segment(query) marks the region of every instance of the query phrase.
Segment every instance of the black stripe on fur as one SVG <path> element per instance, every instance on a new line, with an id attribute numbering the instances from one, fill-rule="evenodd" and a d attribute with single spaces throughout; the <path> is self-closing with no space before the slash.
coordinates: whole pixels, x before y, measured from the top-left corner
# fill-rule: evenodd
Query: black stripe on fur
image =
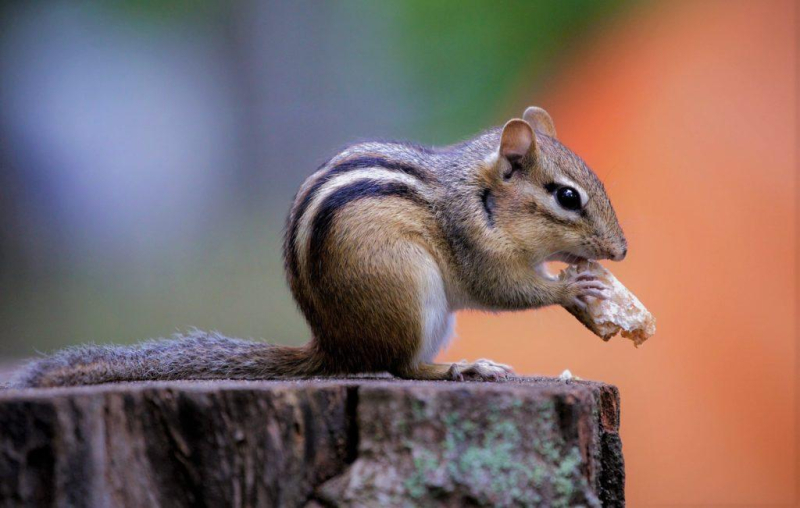
<path id="1" fill-rule="evenodd" d="M 412 188 L 402 183 L 394 182 L 381 182 L 370 180 L 363 180 L 338 189 L 332 193 L 322 202 L 312 223 L 309 251 L 307 262 L 310 277 L 315 278 L 320 276 L 324 255 L 324 247 L 335 217 L 338 211 L 347 205 L 357 200 L 367 198 L 397 197 L 409 200 L 420 205 L 427 206 L 428 202 Z"/>
<path id="2" fill-rule="evenodd" d="M 393 161 L 380 157 L 373 157 L 365 156 L 346 160 L 339 163 L 332 167 L 313 184 L 296 208 L 294 219 L 289 226 L 287 233 L 288 237 L 286 243 L 288 268 L 295 279 L 299 277 L 299 268 L 297 258 L 297 249 L 296 244 L 297 230 L 301 219 L 314 197 L 324 185 L 336 176 L 355 170 L 370 168 L 381 168 L 402 173 L 413 177 L 424 183 L 431 183 L 432 175 L 425 170 L 403 162 Z"/>

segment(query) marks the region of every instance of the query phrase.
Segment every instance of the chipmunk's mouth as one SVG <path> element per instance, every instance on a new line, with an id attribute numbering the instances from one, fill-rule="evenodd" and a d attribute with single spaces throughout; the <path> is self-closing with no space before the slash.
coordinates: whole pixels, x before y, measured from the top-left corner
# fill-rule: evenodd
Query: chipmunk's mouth
<path id="1" fill-rule="evenodd" d="M 568 252 L 560 251 L 550 255 L 543 261 L 534 266 L 534 270 L 543 277 L 552 280 L 556 280 L 558 277 L 558 273 L 562 271 L 563 267 L 559 267 L 553 263 L 564 263 L 568 265 L 575 265 L 581 262 L 589 260 L 585 257 L 579 256 Z"/>
<path id="2" fill-rule="evenodd" d="M 587 258 L 570 253 L 561 251 L 556 253 L 552 254 L 545 259 L 545 262 L 560 261 L 569 264 L 577 264 L 583 261 L 587 261 Z"/>

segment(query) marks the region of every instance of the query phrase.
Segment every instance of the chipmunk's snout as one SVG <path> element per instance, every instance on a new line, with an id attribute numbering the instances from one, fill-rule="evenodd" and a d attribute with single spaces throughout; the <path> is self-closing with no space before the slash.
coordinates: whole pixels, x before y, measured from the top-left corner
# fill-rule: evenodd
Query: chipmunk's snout
<path id="1" fill-rule="evenodd" d="M 628 250 L 626 238 L 622 237 L 615 239 L 605 237 L 604 239 L 599 241 L 597 245 L 601 254 L 597 258 L 606 259 L 613 261 L 621 261 L 625 259 Z"/>
<path id="2" fill-rule="evenodd" d="M 584 245 L 590 248 L 587 252 L 594 253 L 588 256 L 594 259 L 605 259 L 613 261 L 622 261 L 626 256 L 628 251 L 627 242 L 623 235 L 615 238 L 608 235 L 598 236 L 588 240 Z"/>
<path id="3" fill-rule="evenodd" d="M 627 253 L 627 248 L 626 246 L 621 249 L 616 249 L 612 254 L 610 257 L 611 260 L 616 261 L 621 261 L 626 257 Z"/>
<path id="4" fill-rule="evenodd" d="M 628 249 L 627 248 L 627 242 L 624 237 L 620 237 L 617 241 L 608 246 L 608 259 L 615 261 L 622 261 L 626 257 Z"/>

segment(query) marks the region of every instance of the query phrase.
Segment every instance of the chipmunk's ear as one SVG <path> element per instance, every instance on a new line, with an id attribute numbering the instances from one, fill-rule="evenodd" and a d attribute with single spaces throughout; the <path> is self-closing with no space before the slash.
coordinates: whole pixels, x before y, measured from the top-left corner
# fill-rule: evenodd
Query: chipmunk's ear
<path id="1" fill-rule="evenodd" d="M 530 153 L 536 152 L 536 139 L 533 131 L 528 122 L 520 119 L 512 119 L 505 124 L 502 132 L 499 153 L 500 156 L 507 159 L 513 163 Z"/>
<path id="2" fill-rule="evenodd" d="M 542 108 L 531 106 L 526 109 L 523 115 L 523 118 L 533 129 L 553 138 L 556 138 L 556 132 L 553 121 L 549 114 Z"/>

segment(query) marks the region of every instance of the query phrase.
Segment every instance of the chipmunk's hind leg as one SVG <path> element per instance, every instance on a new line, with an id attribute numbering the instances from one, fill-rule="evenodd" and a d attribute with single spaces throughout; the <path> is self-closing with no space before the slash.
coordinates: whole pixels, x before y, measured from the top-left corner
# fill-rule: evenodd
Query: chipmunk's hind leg
<path id="1" fill-rule="evenodd" d="M 433 363 L 434 358 L 447 345 L 454 334 L 455 314 L 450 311 L 441 274 L 433 258 L 422 252 L 416 256 L 417 295 L 420 299 L 421 317 L 421 331 L 420 342 L 413 360 L 407 364 L 400 364 L 392 373 L 400 378 L 423 380 L 473 380 L 494 381 L 514 376 L 510 366 L 483 359 L 470 363 L 463 361 L 458 363 L 446 364 Z"/>
<path id="2" fill-rule="evenodd" d="M 455 368 L 456 364 L 430 363 L 424 363 L 411 366 L 404 367 L 391 372 L 395 376 L 403 379 L 422 380 L 441 380 L 456 381 L 461 379 Z"/>
<path id="3" fill-rule="evenodd" d="M 431 363 L 425 363 L 409 366 L 392 373 L 396 376 L 404 379 L 427 380 L 440 380 L 461 381 L 465 380 L 484 381 L 496 381 L 515 377 L 512 368 L 508 365 L 496 363 L 490 360 L 482 359 L 473 362 L 461 362 L 449 364 Z"/>

